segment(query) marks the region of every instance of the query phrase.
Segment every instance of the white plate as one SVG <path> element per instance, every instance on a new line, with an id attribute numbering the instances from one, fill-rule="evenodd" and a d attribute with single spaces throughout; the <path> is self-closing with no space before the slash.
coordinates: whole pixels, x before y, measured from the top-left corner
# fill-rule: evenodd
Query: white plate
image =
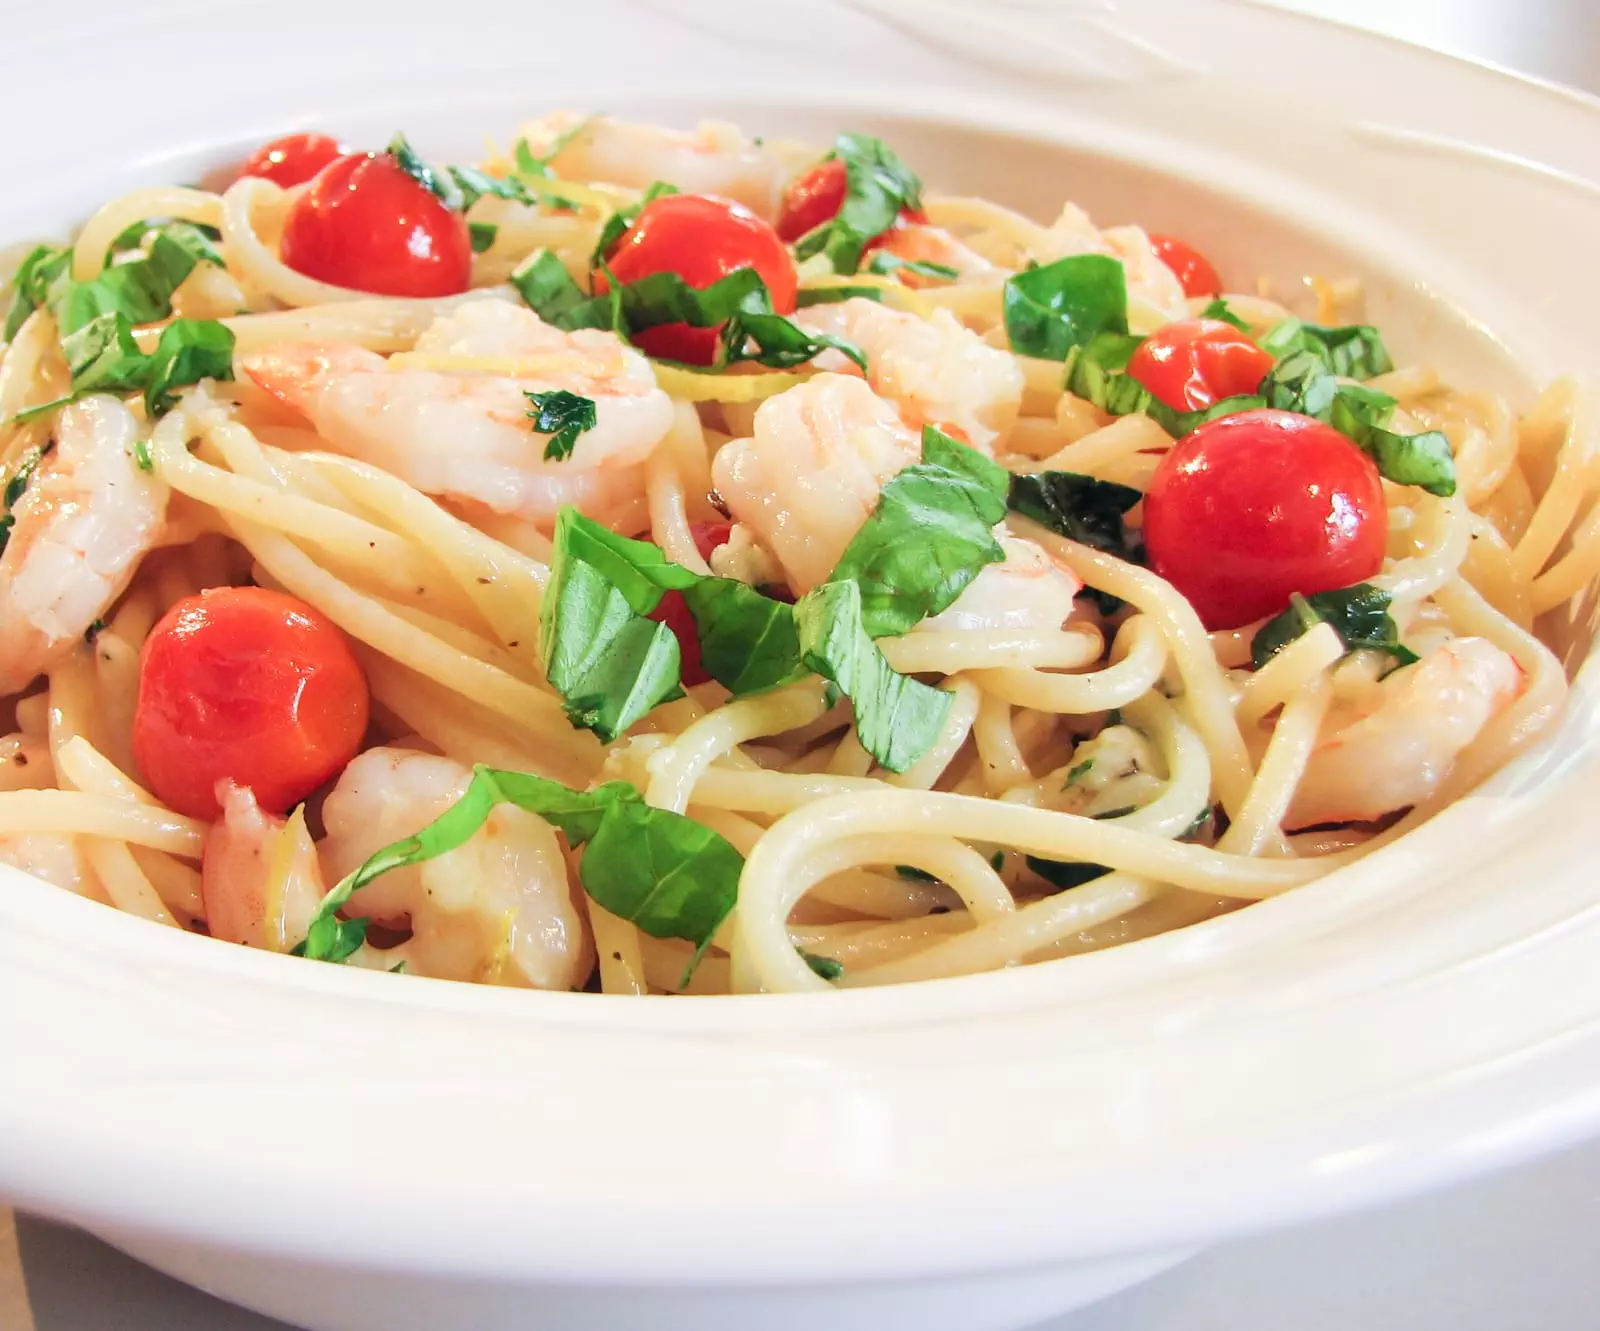
<path id="1" fill-rule="evenodd" d="M 1559 737 L 1412 837 L 1353 870 L 1230 918 L 1111 953 L 991 976 L 845 996 L 642 1002 L 484 990 L 311 966 L 154 929 L 11 875 L 0 898 L 0 1190 L 22 1205 L 81 1222 L 162 1268 L 280 1317 L 325 1329 L 663 1326 L 1009 1328 L 1130 1282 L 1220 1237 L 1377 1200 L 1556 1146 L 1596 1124 L 1600 922 L 1585 816 L 1600 757 L 1590 669 Z M 1071 195 L 1100 217 L 1183 231 L 1231 273 L 1355 272 L 1397 348 L 1524 399 L 1543 375 L 1593 371 L 1600 272 L 1585 260 L 1600 214 L 1600 122 L 1590 101 L 1373 37 L 1228 0 L 1132 0 L 1124 4 L 812 3 L 481 4 L 471 17 L 286 0 L 269 4 L 74 7 L 126 70 L 168 70 L 161 97 L 63 98 L 60 71 L 77 67 L 54 20 L 37 19 L 11 56 L 8 97 L 52 112 L 0 150 L 8 178 L 29 183 L 0 200 L 0 236 L 57 229 L 126 184 L 185 176 L 293 123 L 379 143 L 402 124 L 426 151 L 461 158 L 524 116 L 564 102 L 686 121 L 707 113 L 824 139 L 840 124 L 886 133 L 935 185 L 982 191 L 1047 214 Z"/>

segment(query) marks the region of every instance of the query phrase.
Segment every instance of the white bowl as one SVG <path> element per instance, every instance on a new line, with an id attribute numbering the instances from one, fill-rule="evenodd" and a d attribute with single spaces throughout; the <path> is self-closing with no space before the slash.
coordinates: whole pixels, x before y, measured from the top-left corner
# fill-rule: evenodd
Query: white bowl
<path id="1" fill-rule="evenodd" d="M 1130 1283 L 1224 1236 L 1371 1203 L 1557 1147 L 1600 1120 L 1600 893 L 1588 819 L 1600 756 L 1592 664 L 1556 737 L 1416 834 L 1353 869 L 1232 917 L 1100 955 L 971 979 L 844 995 L 641 1001 L 483 989 L 306 964 L 154 928 L 13 874 L 0 875 L 0 1192 L 18 1205 L 76 1222 L 181 1279 L 317 1331 L 694 1328 L 967 1331 L 1017 1327 Z M 1600 268 L 1589 261 L 1600 216 L 1600 123 L 1593 101 L 1371 36 L 1229 0 L 967 3 L 493 3 L 417 16 L 327 0 L 130 8 L 103 0 L 71 7 L 118 92 L 84 95 L 81 39 L 45 16 L 10 29 L 6 101 L 28 130 L 1 143 L 0 236 L 55 231 L 130 183 L 185 177 L 290 125 L 320 125 L 372 143 L 403 125 L 425 149 L 463 158 L 523 117 L 565 102 L 686 122 L 706 113 L 826 139 L 838 125 L 883 131 L 935 184 L 990 193 L 1046 215 L 1071 195 L 1100 217 L 1182 231 L 1233 273 L 1356 272 L 1398 348 L 1524 399 L 1541 376 L 1594 370 Z M 1587 654 L 1591 624 L 1570 632 L 1573 660 Z"/>

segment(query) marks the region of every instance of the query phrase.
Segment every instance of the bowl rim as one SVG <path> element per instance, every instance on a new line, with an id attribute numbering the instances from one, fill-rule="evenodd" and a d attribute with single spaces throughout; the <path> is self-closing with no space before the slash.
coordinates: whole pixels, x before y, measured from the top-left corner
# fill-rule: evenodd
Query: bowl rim
<path id="1" fill-rule="evenodd" d="M 1357 1204 L 1552 1148 L 1600 1124 L 1600 1092 L 1583 1073 L 1600 1040 L 1600 992 L 1580 962 L 1600 923 L 1585 891 L 1584 786 L 1600 772 L 1599 666 L 1582 671 L 1562 733 L 1359 871 L 1348 871 L 1224 921 L 1069 962 L 891 990 L 642 1004 L 589 995 L 529 995 L 317 966 L 164 932 L 0 870 L 0 1061 L 28 1091 L 0 1097 L 0 1188 L 25 1205 L 75 1219 L 372 1265 L 573 1278 L 617 1273 L 619 1256 L 592 1246 L 606 1234 L 633 1279 L 763 1281 L 794 1271 L 846 1276 L 1030 1263 L 1187 1243 Z M 1352 68 L 1377 59 L 1501 110 L 1514 151 L 1535 165 L 1557 155 L 1540 131 L 1550 116 L 1593 133 L 1600 99 L 1317 17 L 1271 9 L 1278 49 L 1321 47 Z M 1539 866 L 1541 915 L 1516 930 L 1490 900 L 1413 956 L 1350 905 L 1430 866 L 1479 879 L 1519 862 Z M 482 1183 L 530 1130 L 587 1145 L 627 1132 L 643 1081 L 656 1130 L 682 1143 L 671 1152 L 619 1146 L 605 1171 L 545 1159 L 545 1172 Z M 381 1166 L 429 1121 L 471 1117 L 482 1139 L 453 1143 L 463 1167 L 404 1177 Z M 1133 0 L 1123 8 L 1134 25 L 1230 26 L 1264 7 L 1247 0 Z M 1391 967 L 1378 981 L 1332 966 L 1324 980 L 1285 982 L 1327 949 L 1383 945 Z M 1019 122 L 1024 85 L 951 97 L 945 109 L 958 123 Z M 1453 1012 L 1476 1015 L 1488 1029 L 1447 1034 L 1410 1070 L 1374 1030 L 1423 1035 Z M 1055 1113 L 1106 1086 L 1135 1097 L 1122 1111 L 1160 1127 L 1120 1131 L 1108 1105 L 1051 1129 Z M 1398 225 L 1385 231 L 1448 291 L 1473 287 L 1458 255 L 1422 262 L 1426 241 Z M 326 1152 L 327 1124 L 360 1118 L 380 1150 Z M 585 1070 L 582 1092 L 506 1062 L 532 1053 Z M 1207 1112 L 1155 1114 L 1134 1092 L 1193 1088 Z M 1279 1097 L 1227 1131 L 1230 1093 Z M 1332 1070 L 1309 1066 L 1311 1049 L 1340 1059 L 1353 1091 L 1335 1100 Z M 1149 127 L 1110 126 L 1105 136 L 1136 157 Z M 1058 109 L 1051 134 L 1085 144 L 1083 122 Z M 921 21 L 896 2 L 859 5 L 903 26 Z M 175 1154 L 158 1125 L 186 1114 L 185 1150 Z M 1549 168 L 1588 181 L 1600 176 L 1583 154 Z M 271 1123 L 283 1138 L 250 1154 L 243 1134 Z M 1401 891 L 1384 908 L 1428 916 L 1428 903 Z M 738 1167 L 711 1187 L 704 1162 L 721 1154 Z M 614 1046 L 607 1066 L 585 1047 L 601 1036 Z M 1050 1063 L 1029 1056 L 1041 1045 L 1072 1052 Z M 1253 985 L 1247 1021 L 1226 1019 Z M 241 1031 L 253 1042 L 247 1056 L 225 1050 Z"/>

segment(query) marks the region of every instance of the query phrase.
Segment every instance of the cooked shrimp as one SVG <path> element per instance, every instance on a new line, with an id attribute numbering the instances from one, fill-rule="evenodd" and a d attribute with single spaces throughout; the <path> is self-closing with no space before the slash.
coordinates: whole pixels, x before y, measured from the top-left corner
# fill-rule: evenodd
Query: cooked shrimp
<path id="1" fill-rule="evenodd" d="M 60 415 L 54 449 L 41 460 L 13 510 L 14 524 L 0 560 L 0 696 L 19 691 L 74 645 L 125 589 L 143 556 L 156 545 L 164 522 L 170 489 L 138 467 L 133 453 L 141 428 L 128 409 L 112 397 L 94 394 L 66 407 Z"/>
<path id="2" fill-rule="evenodd" d="M 493 511 L 549 526 L 562 504 L 574 504 L 600 519 L 643 494 L 643 463 L 666 435 L 673 418 L 671 401 L 656 385 L 647 361 L 608 331 L 557 331 L 527 308 L 489 299 L 469 303 L 435 320 L 412 352 L 392 362 L 353 344 L 281 343 L 241 359 L 241 368 L 256 384 L 306 415 L 332 448 L 384 468 L 430 494 L 482 504 Z M 547 436 L 534 432 L 528 392 L 564 389 L 595 402 L 596 425 L 579 435 L 570 457 L 546 460 Z"/>
<path id="3" fill-rule="evenodd" d="M 796 321 L 810 329 L 843 337 L 863 348 L 869 365 L 868 379 L 875 391 L 895 403 L 906 422 L 916 429 L 927 423 L 952 428 L 969 444 L 988 453 L 994 440 L 1009 429 L 1019 414 L 1024 376 L 1009 353 L 990 346 L 946 310 L 937 310 L 929 320 L 891 309 L 870 299 L 855 298 L 841 302 L 811 307 L 800 312 Z M 848 373 L 855 368 L 840 353 L 829 351 L 816 363 Z"/>
<path id="4" fill-rule="evenodd" d="M 61 888 L 82 895 L 92 895 L 95 881 L 75 839 L 69 836 L 39 833 L 25 833 L 0 838 L 0 862 Z"/>
<path id="5" fill-rule="evenodd" d="M 1135 331 L 1151 331 L 1160 324 L 1187 317 L 1188 309 L 1180 281 L 1154 251 L 1146 232 L 1137 226 L 1118 226 L 1099 230 L 1081 208 L 1069 202 L 1046 232 L 1047 242 L 1034 257 L 1042 264 L 1073 255 L 1089 253 L 1107 254 L 1123 261 L 1133 321 L 1151 326 Z"/>
<path id="6" fill-rule="evenodd" d="M 1081 581 L 1034 542 L 1000 532 L 997 536 L 1005 553 L 1005 561 L 985 566 L 950 607 L 921 624 L 923 629 L 996 630 L 1057 630 L 1073 612 L 1075 595 L 1082 589 Z"/>
<path id="7" fill-rule="evenodd" d="M 1294 799 L 1286 825 L 1297 828 L 1337 822 L 1371 820 L 1427 799 L 1447 775 L 1458 756 L 1492 719 L 1515 701 L 1523 685 L 1523 672 L 1511 657 L 1483 638 L 1454 638 L 1428 653 L 1419 663 L 1391 673 L 1352 714 L 1345 707 L 1329 717 Z"/>
<path id="8" fill-rule="evenodd" d="M 704 120 L 692 134 L 603 116 L 586 119 L 572 112 L 559 112 L 524 127 L 522 133 L 535 153 L 545 156 L 564 134 L 572 133 L 549 164 L 559 177 L 579 181 L 599 181 L 641 190 L 657 180 L 669 182 L 685 193 L 716 194 L 742 203 L 769 220 L 774 217 L 788 179 L 807 164 L 814 153 L 798 145 L 746 139 L 736 125 Z"/>
<path id="9" fill-rule="evenodd" d="M 325 890 L 320 864 L 301 809 L 297 809 L 287 821 L 263 812 L 250 789 L 226 781 L 219 783 L 218 797 L 223 812 L 206 837 L 201 885 L 207 928 L 212 937 L 278 952 L 288 952 L 305 938 L 312 917 Z"/>
<path id="10" fill-rule="evenodd" d="M 892 229 L 883 237 L 881 249 L 905 261 L 939 264 L 956 270 L 959 280 L 972 283 L 1001 282 L 1009 275 L 1007 270 L 993 263 L 943 228 L 926 224 L 906 224 Z M 902 274 L 902 280 L 913 286 L 929 284 L 937 279 L 923 279 L 911 274 Z"/>
<path id="11" fill-rule="evenodd" d="M 920 457 L 920 440 L 862 380 L 834 374 L 823 374 L 763 401 L 754 418 L 754 438 L 730 441 L 713 458 L 713 482 L 732 516 L 752 532 L 780 563 L 794 592 L 803 593 L 825 580 L 877 502 L 883 483 Z"/>
<path id="12" fill-rule="evenodd" d="M 501 806 L 466 844 L 431 861 L 385 874 L 353 896 L 348 912 L 393 924 L 409 923 L 412 939 L 391 952 L 415 973 L 442 978 L 563 990 L 583 982 L 592 968 L 593 952 L 581 913 L 573 901 L 565 861 L 554 831 L 542 818 L 511 806 Z M 373 851 L 416 832 L 456 802 L 472 779 L 468 768 L 450 759 L 409 750 L 381 747 L 364 752 L 351 762 L 325 802 L 324 817 L 328 834 L 319 849 L 331 882 L 356 869 Z"/>

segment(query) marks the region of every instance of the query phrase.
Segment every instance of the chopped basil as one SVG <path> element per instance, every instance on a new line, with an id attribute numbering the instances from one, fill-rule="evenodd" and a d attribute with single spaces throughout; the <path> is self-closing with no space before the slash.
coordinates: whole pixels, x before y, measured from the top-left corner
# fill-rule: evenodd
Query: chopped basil
<path id="1" fill-rule="evenodd" d="M 565 321 L 572 312 L 590 301 L 590 297 L 581 289 L 558 257 L 549 249 L 541 248 L 532 252 L 512 274 L 510 280 L 528 306 L 547 322 L 562 328 L 568 327 Z"/>
<path id="2" fill-rule="evenodd" d="M 702 579 L 682 592 L 696 624 L 703 670 L 737 697 L 764 692 L 804 676 L 793 605 L 765 596 L 737 579 L 712 577 Z"/>
<path id="3" fill-rule="evenodd" d="M 1443 498 L 1455 494 L 1456 476 L 1450 440 L 1439 430 L 1403 435 L 1386 428 L 1398 404 L 1395 398 L 1363 385 L 1339 382 L 1316 351 L 1295 351 L 1277 364 L 1260 387 L 1269 405 L 1315 417 L 1334 426 L 1374 458 L 1381 475 L 1395 483 L 1415 485 Z"/>
<path id="4" fill-rule="evenodd" d="M 476 222 L 469 222 L 468 226 L 471 249 L 476 254 L 482 254 L 492 247 L 498 235 L 498 226 L 492 223 Z"/>
<path id="5" fill-rule="evenodd" d="M 295 955 L 342 963 L 366 940 L 367 919 L 339 920 L 337 913 L 359 889 L 393 869 L 419 864 L 462 846 L 484 826 L 495 807 L 506 802 L 541 816 L 562 832 L 573 847 L 588 845 L 578 869 L 585 890 L 600 906 L 658 938 L 682 938 L 703 949 L 734 905 L 743 860 L 735 848 L 715 832 L 678 814 L 646 805 L 637 789 L 626 783 L 610 782 L 591 792 L 579 792 L 535 775 L 478 766 L 468 787 L 457 802 L 421 831 L 377 852 L 324 896 Z"/>
<path id="6" fill-rule="evenodd" d="M 533 420 L 535 432 L 549 436 L 544 453 L 544 460 L 560 460 L 570 457 L 581 434 L 594 428 L 597 423 L 597 409 L 595 401 L 562 389 L 542 392 L 525 392 L 534 409 L 527 414 Z"/>
<path id="7" fill-rule="evenodd" d="M 1378 330 L 1370 324 L 1328 327 L 1302 321 L 1291 316 L 1270 328 L 1260 340 L 1260 346 L 1279 360 L 1299 351 L 1310 353 L 1332 374 L 1343 378 L 1366 379 L 1392 371 L 1394 365 Z"/>
<path id="8" fill-rule="evenodd" d="M 1181 438 L 1211 419 L 1269 405 L 1261 395 L 1233 396 L 1200 411 L 1178 412 L 1156 399 L 1125 370 L 1132 355 L 1144 339 L 1127 334 L 1102 333 L 1067 353 L 1065 383 L 1067 390 L 1112 415 L 1146 414 L 1174 438 Z"/>
<path id="9" fill-rule="evenodd" d="M 1050 471 L 1041 473 L 1013 475 L 1010 479 L 1009 507 L 1069 539 L 1125 558 L 1140 558 L 1126 527 L 1123 516 L 1144 497 L 1137 489 L 1075 473 Z"/>
<path id="10" fill-rule="evenodd" d="M 96 641 L 99 635 L 107 629 L 108 625 L 103 618 L 95 618 L 84 632 L 84 639 L 85 643 L 92 646 Z"/>
<path id="11" fill-rule="evenodd" d="M 899 472 L 885 484 L 875 509 L 847 547 L 829 582 L 852 581 L 859 585 L 864 628 L 873 638 L 903 634 L 923 619 L 947 609 L 986 565 L 1002 561 L 1004 553 L 991 529 L 1005 517 L 1009 472 L 977 451 L 962 444 L 930 425 L 922 431 L 923 461 Z"/>
<path id="12" fill-rule="evenodd" d="M 914 866 L 906 865 L 896 865 L 896 872 L 901 878 L 910 881 L 935 883 L 939 881 L 936 876 Z"/>
<path id="13" fill-rule="evenodd" d="M 861 591 L 854 582 L 834 582 L 821 585 L 802 597 L 794 609 L 802 660 L 809 669 L 834 683 L 853 703 L 857 736 L 864 749 L 886 769 L 897 774 L 906 770 L 936 742 L 952 704 L 952 695 L 893 671 L 863 626 Z"/>
<path id="14" fill-rule="evenodd" d="M 154 466 L 149 450 L 148 440 L 138 438 L 133 445 L 133 454 L 135 462 L 139 469 L 146 472 L 153 472 Z"/>
<path id="15" fill-rule="evenodd" d="M 1090 772 L 1094 766 L 1094 759 L 1090 758 L 1073 766 L 1068 771 L 1064 788 L 1075 783 Z"/>
<path id="16" fill-rule="evenodd" d="M 525 180 L 556 179 L 551 164 L 572 140 L 585 131 L 597 117 L 591 116 L 584 119 L 558 135 L 552 142 L 545 154 L 540 156 L 534 154 L 525 138 L 518 138 L 513 150 L 513 160 L 516 173 Z"/>
<path id="17" fill-rule="evenodd" d="M 1258 670 L 1292 642 L 1322 623 L 1331 623 L 1349 651 L 1368 649 L 1389 653 L 1401 666 L 1414 663 L 1419 657 L 1400 643 L 1398 629 L 1388 610 L 1392 599 L 1387 592 L 1364 582 L 1344 589 L 1303 596 L 1292 595 L 1290 608 L 1262 626 L 1252 642 L 1252 663 Z"/>
<path id="18" fill-rule="evenodd" d="M 608 258 L 613 248 L 632 225 L 646 205 L 661 197 L 679 194 L 678 188 L 669 182 L 656 180 L 647 187 L 636 203 L 615 211 L 608 216 L 599 233 L 590 261 L 590 267 L 597 267 Z"/>
<path id="19" fill-rule="evenodd" d="M 867 271 L 872 274 L 889 275 L 898 272 L 907 272 L 924 278 L 954 281 L 960 277 L 959 269 L 951 266 L 928 261 L 906 260 L 881 249 L 875 253 L 867 265 Z"/>
<path id="20" fill-rule="evenodd" d="M 812 971 L 821 978 L 830 982 L 838 980 L 844 973 L 844 964 L 834 958 L 817 955 L 801 949 L 796 950 Z"/>
<path id="21" fill-rule="evenodd" d="M 35 247 L 23 260 L 11 282 L 12 297 L 3 329 L 0 333 L 0 341 L 10 342 L 15 338 L 22 325 L 35 309 L 45 304 L 51 287 L 71 270 L 72 252 L 70 248 L 42 244 Z"/>
<path id="22" fill-rule="evenodd" d="M 1058 861 L 1028 855 L 1024 857 L 1027 868 L 1058 889 L 1068 890 L 1109 874 L 1111 871 L 1108 867 L 1090 862 Z"/>
<path id="23" fill-rule="evenodd" d="M 220 322 L 179 319 L 165 326 L 144 375 L 144 399 L 147 413 L 152 420 L 166 414 L 176 403 L 175 389 L 195 384 L 206 378 L 227 381 L 233 378 L 232 364 L 235 341 L 235 334 Z"/>
<path id="24" fill-rule="evenodd" d="M 1012 349 L 1018 353 L 1049 360 L 1064 361 L 1070 351 L 1102 333 L 1127 333 L 1127 296 L 1125 270 L 1120 260 L 1105 255 L 1081 254 L 1017 273 L 1006 280 L 1003 295 L 1004 320 Z"/>
<path id="25" fill-rule="evenodd" d="M 838 136 L 833 150 L 824 160 L 841 160 L 846 170 L 846 194 L 837 214 L 797 240 L 794 251 L 801 260 L 818 253 L 826 253 L 836 273 L 849 275 L 857 272 L 867 243 L 891 228 L 902 211 L 921 209 L 921 181 L 883 141 L 867 135 L 845 133 Z"/>
<path id="26" fill-rule="evenodd" d="M 1249 332 L 1249 324 L 1237 315 L 1223 298 L 1217 297 L 1210 302 L 1201 313 L 1202 318 L 1219 320 L 1228 323 L 1240 331 Z"/>
<path id="27" fill-rule="evenodd" d="M 842 286 L 836 287 L 802 288 L 797 293 L 796 300 L 797 308 L 806 308 L 812 306 L 833 303 L 840 303 L 849 299 L 860 298 L 882 302 L 882 292 L 880 288 L 863 286 Z"/>
<path id="28" fill-rule="evenodd" d="M 403 135 L 397 132 L 386 150 L 398 166 L 437 198 L 445 207 L 455 211 L 463 211 L 467 205 L 463 191 L 452 172 L 437 170 L 418 155 Z"/>

